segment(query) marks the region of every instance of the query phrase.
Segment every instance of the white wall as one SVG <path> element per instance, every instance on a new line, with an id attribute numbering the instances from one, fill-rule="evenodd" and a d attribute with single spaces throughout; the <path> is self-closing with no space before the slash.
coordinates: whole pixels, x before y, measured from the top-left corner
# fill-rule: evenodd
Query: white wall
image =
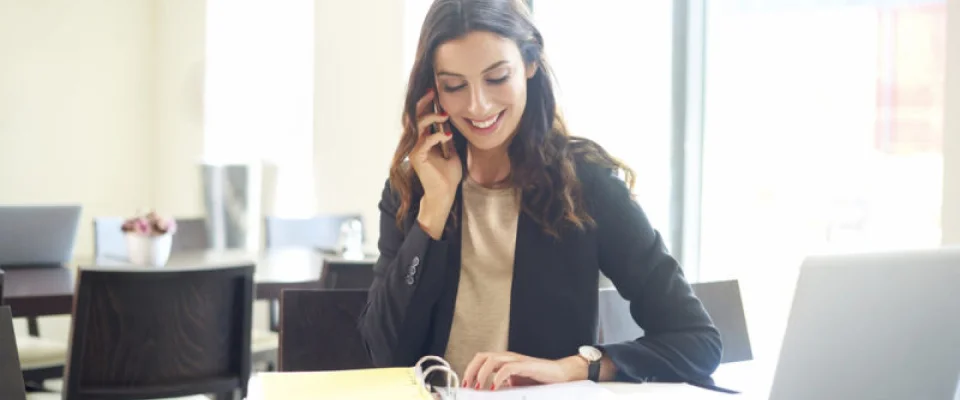
<path id="1" fill-rule="evenodd" d="M 203 153 L 203 95 L 205 44 L 205 0 L 163 0 L 155 2 L 155 86 L 156 102 L 154 150 L 158 156 L 155 169 L 155 207 L 163 212 L 180 217 L 201 216 L 203 211 L 198 165 Z"/>
<path id="2" fill-rule="evenodd" d="M 948 0 L 947 45 L 945 107 L 944 142 L 944 177 L 942 218 L 943 242 L 947 244 L 960 244 L 960 0 Z"/>
<path id="3" fill-rule="evenodd" d="M 43 203 L 81 203 L 85 206 L 76 246 L 77 256 L 92 254 L 92 217 L 98 215 L 122 215 L 150 205 L 154 198 L 155 165 L 158 156 L 153 139 L 155 117 L 154 82 L 153 0 L 24 1 L 20 0 L 0 0 L 0 158 L 0 204 Z"/>
<path id="4" fill-rule="evenodd" d="M 317 0 L 315 13 L 316 17 L 315 134 L 314 160 L 318 210 L 322 213 L 347 212 L 362 212 L 366 225 L 366 237 L 375 238 L 379 236 L 379 213 L 377 208 L 394 149 L 399 138 L 402 103 L 406 83 L 405 73 L 404 22 L 404 1 L 390 0 L 348 1 L 338 0 Z"/>

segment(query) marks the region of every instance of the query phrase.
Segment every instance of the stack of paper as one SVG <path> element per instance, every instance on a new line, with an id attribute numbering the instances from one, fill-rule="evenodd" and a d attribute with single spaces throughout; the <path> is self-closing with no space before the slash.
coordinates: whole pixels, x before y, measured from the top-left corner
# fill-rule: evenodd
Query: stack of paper
<path id="1" fill-rule="evenodd" d="M 493 391 L 486 391 L 467 389 L 460 389 L 456 400 L 596 400 L 617 399 L 618 397 L 612 392 L 591 381 L 580 381 L 574 382 L 548 385 L 514 388 L 504 388 Z"/>

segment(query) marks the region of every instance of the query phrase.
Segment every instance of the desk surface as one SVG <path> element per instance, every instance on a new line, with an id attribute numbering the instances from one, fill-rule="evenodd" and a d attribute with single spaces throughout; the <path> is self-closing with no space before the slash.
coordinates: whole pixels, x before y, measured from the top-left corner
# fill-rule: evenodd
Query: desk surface
<path id="1" fill-rule="evenodd" d="M 262 373 L 252 376 L 249 385 L 249 394 L 246 400 L 292 400 L 324 398 L 323 393 L 319 393 L 317 387 L 317 373 L 305 372 L 295 372 L 293 373 Z M 597 399 L 621 399 L 700 400 L 742 399 L 748 398 L 741 395 L 734 395 L 716 392 L 685 384 L 655 383 L 636 384 L 624 383 L 601 383 L 600 386 L 608 390 L 608 394 L 600 395 Z M 280 390 L 274 393 L 269 392 L 271 386 Z M 504 398 L 511 398 L 508 393 L 504 392 Z M 268 385 L 266 381 L 273 380 L 273 385 Z M 283 378 L 279 382 L 276 378 Z"/>
<path id="2" fill-rule="evenodd" d="M 59 267 L 18 268 L 5 270 L 4 303 L 11 306 L 15 317 L 70 314 L 76 281 L 76 268 L 162 268 L 167 269 L 241 265 L 255 265 L 256 294 L 258 299 L 277 299 L 283 289 L 300 288 L 318 288 L 325 261 L 346 261 L 342 258 L 325 255 L 319 252 L 303 249 L 285 249 L 267 252 L 261 255 L 254 255 L 241 251 L 208 251 L 188 252 L 172 255 L 167 265 L 160 267 L 149 267 L 133 266 L 124 260 L 105 258 L 90 260 L 78 260 L 69 266 Z M 369 258 L 364 260 L 350 260 L 358 265 L 372 265 L 375 259 Z"/>

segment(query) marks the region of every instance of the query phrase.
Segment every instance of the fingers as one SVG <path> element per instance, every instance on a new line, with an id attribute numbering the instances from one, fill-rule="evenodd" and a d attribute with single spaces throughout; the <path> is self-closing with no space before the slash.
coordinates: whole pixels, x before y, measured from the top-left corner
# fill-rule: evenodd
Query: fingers
<path id="1" fill-rule="evenodd" d="M 488 389 L 492 390 L 494 386 L 493 384 L 485 387 L 494 374 L 498 372 L 504 364 L 511 362 L 518 361 L 518 358 L 508 354 L 499 354 L 487 358 L 485 363 L 480 368 L 477 374 L 476 381 L 480 386 L 481 389 Z"/>
<path id="2" fill-rule="evenodd" d="M 491 353 L 477 353 L 468 365 L 464 373 L 463 379 L 462 379 L 464 387 L 480 389 L 479 382 L 475 379 L 476 375 Z"/>
<path id="3" fill-rule="evenodd" d="M 492 389 L 494 386 L 487 386 L 489 381 L 500 369 L 505 364 L 522 361 L 523 357 L 518 354 L 507 352 L 501 353 L 478 353 L 466 368 L 464 375 L 463 386 L 476 389 Z"/>
<path id="4" fill-rule="evenodd" d="M 423 114 L 428 111 L 427 107 L 431 104 L 431 102 L 436 96 L 435 90 L 432 88 L 428 90 L 427 94 L 422 97 L 416 104 L 416 116 L 424 115 Z"/>
<path id="5" fill-rule="evenodd" d="M 445 143 L 452 140 L 452 133 L 450 132 L 439 134 L 435 134 L 421 135 L 420 142 L 415 148 L 413 153 L 421 157 L 426 157 L 438 144 Z M 438 147 L 436 151 L 440 150 Z"/>
<path id="6" fill-rule="evenodd" d="M 514 382 L 519 380 L 518 378 L 523 377 L 525 370 L 531 364 L 524 362 L 516 362 L 512 363 L 508 363 L 502 366 L 497 372 L 493 378 L 492 382 L 493 390 L 499 389 L 503 387 L 507 387 L 514 386 Z"/>
<path id="7" fill-rule="evenodd" d="M 449 116 L 445 114 L 429 114 L 422 117 L 418 122 L 417 129 L 421 134 L 425 132 L 430 125 L 435 124 L 441 124 L 449 120 Z"/>

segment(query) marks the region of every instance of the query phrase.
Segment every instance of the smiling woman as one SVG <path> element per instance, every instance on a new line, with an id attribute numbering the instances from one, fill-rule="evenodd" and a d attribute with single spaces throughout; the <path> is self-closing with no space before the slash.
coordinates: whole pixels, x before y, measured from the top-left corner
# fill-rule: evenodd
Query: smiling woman
<path id="1" fill-rule="evenodd" d="M 443 355 L 468 386 L 485 388 L 582 380 L 679 381 L 707 384 L 720 359 L 721 345 L 718 333 L 656 231 L 630 194 L 634 172 L 591 140 L 570 136 L 557 110 L 552 74 L 543 54 L 544 40 L 520 0 L 435 0 L 425 18 L 406 94 L 403 131 L 380 202 L 381 218 L 380 259 L 359 328 L 372 360 L 377 366 L 409 366 L 425 355 Z M 596 346 L 598 281 L 601 270 L 615 284 L 647 336 L 628 342 Z M 445 158 L 440 147 L 452 145 L 452 151 Z"/>
<path id="2" fill-rule="evenodd" d="M 450 120 L 476 150 L 491 151 L 505 145 L 517 130 L 500 129 L 500 127 L 517 127 L 526 105 L 526 80 L 532 78 L 538 67 L 532 63 L 526 64 L 513 41 L 489 32 L 476 31 L 450 41 L 438 47 L 435 58 L 437 67 L 436 75 L 441 92 L 440 101 L 442 108 L 451 116 Z"/>

